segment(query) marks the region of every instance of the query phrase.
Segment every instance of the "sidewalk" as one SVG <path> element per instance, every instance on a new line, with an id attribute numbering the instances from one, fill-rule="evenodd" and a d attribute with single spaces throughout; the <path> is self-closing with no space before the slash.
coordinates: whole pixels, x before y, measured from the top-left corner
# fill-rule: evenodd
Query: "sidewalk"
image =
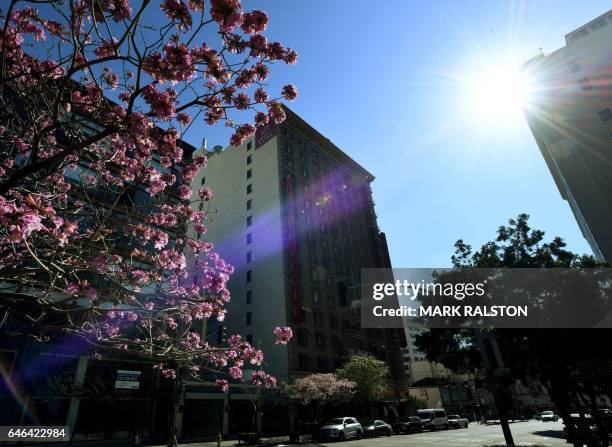
<path id="1" fill-rule="evenodd" d="M 261 438 L 261 443 L 253 445 L 254 447 L 261 446 L 273 446 L 281 444 L 289 446 L 294 445 L 299 445 L 305 447 L 322 447 L 320 444 L 307 442 L 305 439 L 299 443 L 294 442 L 290 442 L 288 436 L 282 436 L 278 437 Z M 180 446 L 191 447 L 217 447 L 217 441 L 204 441 L 202 442 L 183 442 L 179 443 Z M 221 443 L 221 447 L 245 446 L 248 444 L 240 443 L 237 439 L 231 440 L 223 440 Z M 163 445 L 154 446 L 157 447 L 166 447 L 165 443 Z"/>

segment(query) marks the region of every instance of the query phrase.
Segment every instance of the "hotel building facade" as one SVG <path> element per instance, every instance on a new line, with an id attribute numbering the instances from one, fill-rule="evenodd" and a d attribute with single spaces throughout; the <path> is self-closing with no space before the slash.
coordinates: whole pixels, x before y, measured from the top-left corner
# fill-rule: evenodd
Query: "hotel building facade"
<path id="1" fill-rule="evenodd" d="M 401 330 L 370 330 L 360 328 L 360 268 L 391 267 L 385 236 L 378 228 L 370 185 L 375 177 L 289 109 L 285 108 L 288 119 L 282 124 L 269 123 L 238 148 L 216 148 L 208 153 L 208 165 L 192 182 L 194 193 L 201 186 L 210 187 L 215 195 L 208 210 L 208 233 L 203 237 L 214 242 L 218 252 L 237 268 L 228 284 L 232 297 L 224 323 L 228 334 L 239 333 L 264 350 L 267 369 L 281 380 L 288 381 L 314 372 L 332 372 L 353 354 L 369 353 L 386 362 L 391 369 L 390 398 L 399 398 L 397 393 L 404 385 L 400 348 L 405 336 Z M 287 346 L 274 344 L 273 329 L 277 326 L 291 326 L 295 338 Z"/>
<path id="2" fill-rule="evenodd" d="M 529 79 L 532 91 L 525 109 L 526 119 L 563 198 L 567 200 L 585 237 L 597 258 L 602 261 L 612 262 L 612 162 L 612 9 L 565 36 L 566 45 L 547 55 L 542 54 L 528 61 L 522 69 Z"/>

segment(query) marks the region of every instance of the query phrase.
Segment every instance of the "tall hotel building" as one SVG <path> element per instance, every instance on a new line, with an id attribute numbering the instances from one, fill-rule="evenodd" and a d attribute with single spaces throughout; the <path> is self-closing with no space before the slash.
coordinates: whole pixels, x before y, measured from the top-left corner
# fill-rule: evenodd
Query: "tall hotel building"
<path id="1" fill-rule="evenodd" d="M 525 63 L 524 71 L 529 78 L 533 91 L 525 110 L 527 121 L 562 196 L 569 204 L 585 237 L 597 258 L 612 263 L 612 9 L 565 36 L 566 45 L 551 54 L 538 56 Z"/>
<path id="2" fill-rule="evenodd" d="M 213 190 L 214 198 L 210 203 L 207 239 L 214 242 L 218 252 L 236 267 L 229 286 L 232 296 L 225 322 L 228 334 L 239 333 L 264 350 L 267 370 L 282 380 L 289 380 L 314 372 L 331 372 L 352 355 L 367 352 L 387 362 L 397 382 L 390 388 L 397 390 L 401 383 L 401 363 L 400 344 L 405 335 L 399 330 L 366 330 L 360 328 L 360 268 L 391 267 L 385 236 L 378 228 L 370 184 L 375 179 L 370 173 L 288 108 L 284 108 L 288 118 L 281 126 L 271 123 L 259 129 L 256 135 L 237 148 L 216 148 L 208 153 L 208 165 L 193 182 L 193 190 L 205 185 Z M 277 326 L 291 326 L 295 338 L 287 346 L 274 344 L 273 330 Z"/>

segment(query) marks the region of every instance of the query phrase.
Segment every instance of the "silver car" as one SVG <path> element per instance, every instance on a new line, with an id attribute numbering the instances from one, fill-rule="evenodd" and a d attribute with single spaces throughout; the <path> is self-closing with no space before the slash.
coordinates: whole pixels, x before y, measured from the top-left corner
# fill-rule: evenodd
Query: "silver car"
<path id="1" fill-rule="evenodd" d="M 363 436 L 363 428 L 356 418 L 352 417 L 341 417 L 339 418 L 335 418 L 327 422 L 320 430 L 320 437 L 325 439 L 344 440 L 353 437 L 359 439 Z"/>

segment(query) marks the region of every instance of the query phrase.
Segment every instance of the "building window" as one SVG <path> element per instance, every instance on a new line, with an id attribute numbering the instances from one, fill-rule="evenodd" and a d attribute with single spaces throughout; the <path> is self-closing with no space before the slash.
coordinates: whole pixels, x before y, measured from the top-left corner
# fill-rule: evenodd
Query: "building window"
<path id="1" fill-rule="evenodd" d="M 306 331 L 302 330 L 301 329 L 298 333 L 298 344 L 303 347 L 308 347 L 308 334 Z"/>
<path id="2" fill-rule="evenodd" d="M 247 227 L 250 227 L 252 224 L 252 216 L 247 216 L 246 223 Z"/>
<path id="3" fill-rule="evenodd" d="M 318 282 L 318 274 L 316 268 L 312 268 L 311 271 L 311 280 L 314 282 Z"/>
<path id="4" fill-rule="evenodd" d="M 607 109 L 600 110 L 598 113 L 599 116 L 602 121 L 605 122 L 612 120 L 612 110 L 609 108 L 605 108 Z"/>
<path id="5" fill-rule="evenodd" d="M 329 318 L 329 323 L 331 328 L 334 329 L 338 329 L 338 318 L 334 315 L 330 315 Z"/>
<path id="6" fill-rule="evenodd" d="M 331 307 L 335 307 L 336 303 L 334 294 L 328 294 L 328 306 Z"/>
<path id="7" fill-rule="evenodd" d="M 248 155 L 246 161 L 247 165 L 250 165 L 252 162 L 252 155 Z"/>
<path id="8" fill-rule="evenodd" d="M 250 199 L 248 200 L 247 200 L 246 204 L 246 208 L 247 210 L 251 210 L 252 206 L 252 200 Z"/>
<path id="9" fill-rule="evenodd" d="M 247 304 L 251 304 L 252 302 L 252 291 L 250 290 L 246 292 L 246 302 Z"/>
<path id="10" fill-rule="evenodd" d="M 308 356 L 304 354 L 300 354 L 299 359 L 299 366 L 301 370 L 310 370 L 310 361 Z"/>
<path id="11" fill-rule="evenodd" d="M 313 293 L 313 303 L 316 304 L 320 304 L 320 297 L 319 292 L 318 290 L 314 290 Z"/>
<path id="12" fill-rule="evenodd" d="M 247 186 L 247 194 L 251 194 L 252 192 L 252 184 L 249 183 Z"/>
<path id="13" fill-rule="evenodd" d="M 252 312 L 247 312 L 246 315 L 246 325 L 251 325 L 252 323 Z"/>
<path id="14" fill-rule="evenodd" d="M 247 143 L 247 151 L 251 150 L 252 148 L 252 142 L 250 141 L 248 142 Z"/>
<path id="15" fill-rule="evenodd" d="M 328 288 L 331 288 L 332 286 L 333 280 L 332 276 L 328 271 L 325 276 L 325 283 Z"/>
<path id="16" fill-rule="evenodd" d="M 252 176 L 252 169 L 248 169 L 246 175 L 247 179 L 250 179 Z"/>
<path id="17" fill-rule="evenodd" d="M 332 349 L 334 353 L 339 354 L 340 354 L 342 350 L 342 346 L 340 341 L 338 338 L 334 337 L 332 340 Z"/>
<path id="18" fill-rule="evenodd" d="M 315 335 L 315 339 L 316 347 L 319 349 L 325 349 L 325 336 L 321 333 L 317 332 Z"/>
<path id="19" fill-rule="evenodd" d="M 246 261 L 247 263 L 251 263 L 253 259 L 253 253 L 252 251 L 248 251 L 246 254 Z"/>
<path id="20" fill-rule="evenodd" d="M 246 282 L 249 283 L 252 281 L 252 270 L 248 270 L 246 273 Z"/>
<path id="21" fill-rule="evenodd" d="M 323 324 L 323 317 L 321 313 L 316 311 L 315 311 L 313 315 L 314 315 L 314 321 L 317 326 L 322 326 Z"/>
<path id="22" fill-rule="evenodd" d="M 251 244 L 252 242 L 252 233 L 248 233 L 246 236 L 246 244 Z"/>
<path id="23" fill-rule="evenodd" d="M 246 340 L 251 346 L 253 343 L 253 336 L 251 334 L 247 334 L 249 335 L 246 335 Z"/>

